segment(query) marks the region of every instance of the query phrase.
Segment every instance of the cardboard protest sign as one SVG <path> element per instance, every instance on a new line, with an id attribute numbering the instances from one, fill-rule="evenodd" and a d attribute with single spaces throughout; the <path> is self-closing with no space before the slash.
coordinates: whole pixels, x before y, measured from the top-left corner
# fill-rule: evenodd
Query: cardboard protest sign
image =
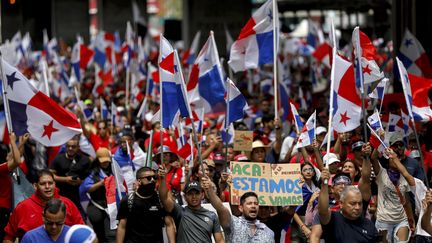
<path id="1" fill-rule="evenodd" d="M 253 135 L 253 131 L 238 131 L 236 130 L 234 134 L 234 148 L 232 148 L 236 151 L 251 151 L 252 149 Z"/>
<path id="2" fill-rule="evenodd" d="M 301 173 L 300 168 L 300 164 L 276 164 L 272 165 L 267 163 L 245 162 L 232 162 L 231 163 L 232 178 L 231 191 L 231 204 L 236 205 L 240 204 L 240 198 L 245 192 L 252 191 L 257 193 L 260 206 L 275 206 L 298 205 L 303 204 L 302 189 L 300 183 L 300 179 Z"/>

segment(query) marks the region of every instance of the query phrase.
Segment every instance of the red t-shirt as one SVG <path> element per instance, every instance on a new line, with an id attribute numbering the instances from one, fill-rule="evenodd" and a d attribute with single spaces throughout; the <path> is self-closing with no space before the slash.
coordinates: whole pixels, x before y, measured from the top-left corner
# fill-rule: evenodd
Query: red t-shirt
<path id="1" fill-rule="evenodd" d="M 9 175 L 9 170 L 7 164 L 7 162 L 0 164 L 0 186 L 1 184 L 0 193 L 0 207 L 9 209 L 11 208 L 12 186 L 12 181 Z"/>
<path id="2" fill-rule="evenodd" d="M 168 190 L 172 190 L 171 189 L 172 186 L 177 192 L 181 192 L 181 183 L 182 173 L 183 173 L 181 168 L 176 168 L 178 169 L 173 168 L 167 173 L 166 177 L 166 181 Z M 174 177 L 171 181 L 171 179 L 174 175 Z M 174 172 L 175 170 L 175 174 Z"/>
<path id="3" fill-rule="evenodd" d="M 105 139 L 103 139 L 99 136 L 97 134 L 91 133 L 89 137 L 89 141 L 92 145 L 96 152 L 100 147 L 109 148 L 109 137 L 108 137 Z"/>
<path id="4" fill-rule="evenodd" d="M 42 216 L 44 207 L 44 203 L 35 193 L 28 198 L 19 203 L 12 213 L 8 223 L 5 229 L 5 235 L 4 240 L 14 241 L 17 237 L 21 239 L 25 233 L 39 226 L 43 225 L 43 221 Z M 84 222 L 79 211 L 75 205 L 72 201 L 64 197 L 58 195 L 58 191 L 57 189 L 54 197 L 58 198 L 64 202 L 66 206 L 66 215 L 65 224 L 71 226 L 77 224 L 84 224 Z"/>

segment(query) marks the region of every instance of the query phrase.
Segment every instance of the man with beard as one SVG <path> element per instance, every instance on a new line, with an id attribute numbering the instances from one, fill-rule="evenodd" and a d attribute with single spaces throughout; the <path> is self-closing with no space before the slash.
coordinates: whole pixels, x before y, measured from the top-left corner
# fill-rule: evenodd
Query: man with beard
<path id="1" fill-rule="evenodd" d="M 131 193 L 128 197 L 123 198 L 120 204 L 117 219 L 120 221 L 117 229 L 116 242 L 121 243 L 125 242 L 127 243 L 150 242 L 154 243 L 163 242 L 162 230 L 164 223 L 164 218 L 166 214 L 161 204 L 156 189 L 156 176 L 154 171 L 148 167 L 141 167 L 136 174 L 136 178 L 138 187 L 135 192 Z"/>
<path id="2" fill-rule="evenodd" d="M 43 224 L 42 216 L 44 208 L 47 202 L 53 198 L 59 198 L 66 206 L 66 218 L 64 223 L 70 226 L 76 224 L 84 224 L 84 223 L 78 209 L 72 201 L 67 198 L 58 195 L 58 191 L 55 186 L 54 176 L 50 170 L 45 169 L 38 172 L 38 179 L 33 185 L 35 189 L 35 193 L 18 204 L 12 213 L 7 226 L 5 228 L 5 235 L 3 243 L 12 243 L 17 238 L 21 239 L 25 233 Z"/>
<path id="3" fill-rule="evenodd" d="M 46 205 L 43 214 L 43 219 L 44 223 L 43 225 L 30 231 L 26 233 L 20 243 L 31 243 L 48 242 L 63 243 L 65 239 L 65 236 L 70 226 L 65 225 L 66 211 L 66 207 L 64 203 L 59 199 L 53 198 Z"/>
<path id="4" fill-rule="evenodd" d="M 203 177 L 201 182 L 202 186 L 207 194 L 212 205 L 216 209 L 221 225 L 223 228 L 226 236 L 227 242 L 259 242 L 264 243 L 275 242 L 274 237 L 274 232 L 264 224 L 257 219 L 259 208 L 258 197 L 256 193 L 252 192 L 246 192 L 241 196 L 240 201 L 239 209 L 241 213 L 241 217 L 238 217 L 231 215 L 228 209 L 224 207 L 221 201 L 212 188 L 209 178 Z"/>
<path id="5" fill-rule="evenodd" d="M 169 196 L 169 192 L 167 188 L 166 177 L 167 172 L 166 168 L 162 165 L 158 172 L 161 179 L 159 189 L 161 200 L 167 212 L 170 213 L 174 220 L 177 230 L 177 242 L 187 242 L 191 243 L 212 242 L 211 236 L 213 235 L 216 243 L 221 243 L 225 242 L 222 235 L 218 217 L 215 213 L 203 208 L 201 205 L 201 201 L 204 196 L 199 182 L 195 181 L 190 181 L 185 187 L 184 191 L 187 204 L 184 208 L 174 201 L 173 197 Z"/>

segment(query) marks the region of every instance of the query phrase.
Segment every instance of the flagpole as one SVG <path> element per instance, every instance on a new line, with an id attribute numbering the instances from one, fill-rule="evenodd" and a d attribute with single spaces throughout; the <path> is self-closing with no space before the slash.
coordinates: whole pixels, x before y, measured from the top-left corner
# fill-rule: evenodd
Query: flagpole
<path id="1" fill-rule="evenodd" d="M 7 97 L 7 90 L 6 92 L 7 87 L 7 83 L 5 74 L 3 70 L 3 60 L 1 50 L 0 53 L 0 62 L 1 60 L 0 66 L 0 70 L 2 82 L 3 101 L 5 113 L 7 128 L 10 135 L 13 131 L 12 123 L 11 118 L 10 110 L 9 101 Z"/>
<path id="2" fill-rule="evenodd" d="M 198 140 L 193 117 L 189 104 L 189 102 L 187 96 L 184 97 L 184 98 L 186 102 L 187 110 L 188 108 L 189 117 L 192 123 L 192 130 L 195 143 L 197 147 L 198 153 L 198 159 L 200 164 L 202 165 L 202 160 L 201 149 L 199 145 L 198 147 Z M 176 61 L 174 62 L 178 63 L 178 73 L 179 71 L 181 86 L 183 95 L 184 94 L 186 94 L 185 83 L 181 65 L 178 55 L 177 50 L 174 50 L 174 54 Z M 203 174 L 204 176 L 204 168 L 201 166 Z M 191 152 L 193 153 L 193 147 Z M 162 120 L 162 115 L 161 118 Z"/>
<path id="3" fill-rule="evenodd" d="M 231 87 L 231 83 L 229 83 L 228 82 L 227 93 L 227 108 L 225 124 L 225 130 L 226 138 L 227 138 L 225 142 L 225 153 L 226 165 L 228 165 L 228 139 L 229 127 L 227 123 L 229 114 L 229 100 Z M 233 80 L 233 73 L 231 68 L 228 68 L 229 75 L 230 79 L 230 82 Z"/>
<path id="4" fill-rule="evenodd" d="M 365 97 L 364 82 L 364 78 L 362 68 L 361 60 L 362 52 L 360 42 L 360 30 L 358 26 L 354 29 L 355 34 L 356 46 L 355 45 L 356 53 L 356 61 L 353 63 L 357 62 L 357 69 L 355 69 L 359 71 L 357 73 L 360 83 L 360 88 L 362 107 L 363 131 L 364 138 L 364 140 L 366 144 L 368 140 L 367 137 L 367 120 L 366 115 L 367 117 L 365 106 Z"/>
<path id="5" fill-rule="evenodd" d="M 383 103 L 385 95 L 386 89 L 387 84 L 388 80 L 387 78 L 383 78 L 387 80 L 381 80 L 384 81 L 383 94 L 381 98 L 380 105 L 379 113 L 381 113 Z"/>
<path id="6" fill-rule="evenodd" d="M 47 63 L 44 57 L 43 57 L 41 65 L 42 65 L 42 74 L 44 81 L 44 83 L 46 91 L 46 95 L 49 97 L 50 97 L 50 93 L 48 81 L 47 68 L 48 70 L 47 65 Z"/>
<path id="7" fill-rule="evenodd" d="M 150 168 L 151 166 L 152 168 L 152 155 L 153 139 L 153 130 L 151 130 L 150 133 L 149 143 L 147 151 L 147 155 L 145 165 L 145 167 L 149 167 L 148 165 L 150 164 Z"/>
<path id="8" fill-rule="evenodd" d="M 129 109 L 129 100 L 130 90 L 129 92 L 130 86 L 130 80 L 131 76 L 130 67 L 130 62 L 129 65 L 126 69 L 126 78 L 125 95 L 125 107 L 128 111 Z"/>
<path id="9" fill-rule="evenodd" d="M 328 128 L 327 130 L 329 134 L 327 138 L 327 144 L 326 153 L 329 154 L 330 152 L 331 144 L 331 136 L 333 132 L 332 130 L 333 110 L 334 109 L 333 104 L 334 97 L 333 93 L 334 87 L 335 65 L 335 59 L 337 54 L 336 35 L 335 37 L 334 21 L 332 17 L 331 22 L 331 35 L 333 43 L 332 56 L 331 80 L 330 85 L 330 92 L 329 113 Z M 328 185 L 328 180 L 324 180 L 324 184 Z M 326 162 L 326 166 L 327 170 L 329 167 L 329 163 Z"/>
<path id="10" fill-rule="evenodd" d="M 413 126 L 413 129 L 416 140 L 417 146 L 420 153 L 420 159 L 425 177 L 426 186 L 429 188 L 429 183 L 424 162 L 424 158 L 423 156 L 421 147 L 418 136 L 414 119 L 411 105 L 412 105 L 408 97 L 406 84 L 404 80 L 403 73 L 404 73 L 401 67 L 401 65 L 403 65 L 400 60 L 396 57 L 397 64 L 400 77 L 404 94 L 404 96 L 409 116 Z M 409 80 L 408 81 L 408 85 L 410 85 Z"/>
<path id="11" fill-rule="evenodd" d="M 279 20 L 275 18 L 278 16 L 277 11 L 277 1 L 273 0 L 272 6 L 273 12 L 273 40 L 273 72 L 274 92 L 274 99 L 275 119 L 279 118 L 278 113 L 278 95 L 277 74 L 277 45 L 278 39 L 277 41 L 278 36 L 278 32 L 276 22 L 277 21 Z"/>

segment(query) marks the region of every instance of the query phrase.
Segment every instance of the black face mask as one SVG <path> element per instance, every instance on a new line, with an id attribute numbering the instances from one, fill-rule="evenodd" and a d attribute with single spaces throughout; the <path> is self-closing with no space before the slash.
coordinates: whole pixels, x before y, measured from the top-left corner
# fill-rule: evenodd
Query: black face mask
<path id="1" fill-rule="evenodd" d="M 145 185 L 140 185 L 138 189 L 138 193 L 143 196 L 149 196 L 155 193 L 155 183 L 153 182 Z"/>

